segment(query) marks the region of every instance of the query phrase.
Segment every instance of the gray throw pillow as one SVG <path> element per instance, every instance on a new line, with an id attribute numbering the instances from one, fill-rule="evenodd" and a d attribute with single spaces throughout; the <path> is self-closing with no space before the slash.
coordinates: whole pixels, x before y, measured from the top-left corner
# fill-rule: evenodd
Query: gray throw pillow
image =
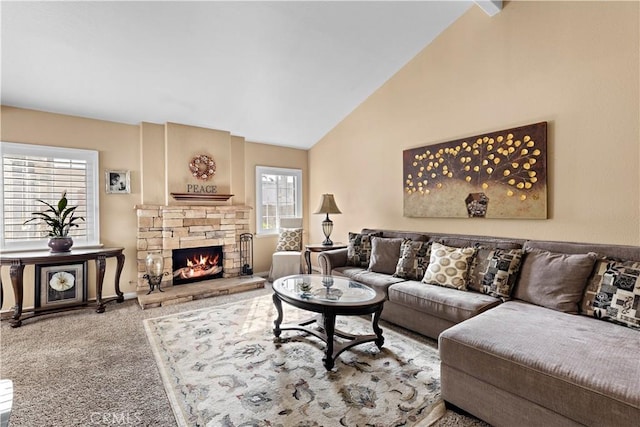
<path id="1" fill-rule="evenodd" d="M 474 260 L 472 265 L 468 288 L 505 300 L 510 298 L 520 267 L 523 249 L 501 249 L 480 247 Z"/>
<path id="2" fill-rule="evenodd" d="M 397 263 L 400 256 L 400 249 L 403 239 L 401 238 L 393 238 L 371 237 L 372 247 L 371 256 L 368 270 L 373 272 L 389 274 L 393 274 L 395 272 Z"/>
<path id="3" fill-rule="evenodd" d="M 425 241 L 414 241 L 406 238 L 401 245 L 400 253 L 400 257 L 396 266 L 394 277 L 398 277 L 413 280 L 421 281 L 424 276 L 430 260 L 431 242 Z"/>
<path id="4" fill-rule="evenodd" d="M 595 273 L 585 291 L 581 309 L 582 313 L 596 318 L 609 321 L 640 330 L 640 262 L 619 260 L 604 259 L 599 261 L 596 265 Z"/>
<path id="5" fill-rule="evenodd" d="M 596 253 L 580 254 L 564 254 L 535 249 L 527 249 L 522 264 L 519 278 L 512 296 L 517 299 L 566 313 L 577 314 L 579 310 L 578 306 L 597 258 Z"/>
<path id="6" fill-rule="evenodd" d="M 377 232 L 369 234 L 364 234 L 349 232 L 349 239 L 347 251 L 347 266 L 354 266 L 362 268 L 368 268 L 370 260 L 372 246 L 371 245 L 371 237 L 377 236 L 381 236 L 382 232 Z"/>

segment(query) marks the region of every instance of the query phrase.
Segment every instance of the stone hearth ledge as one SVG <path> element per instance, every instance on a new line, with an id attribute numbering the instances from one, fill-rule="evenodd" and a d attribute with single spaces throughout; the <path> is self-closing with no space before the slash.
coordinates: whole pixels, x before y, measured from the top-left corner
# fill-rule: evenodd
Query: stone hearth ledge
<path id="1" fill-rule="evenodd" d="M 239 277 L 216 279 L 168 287 L 163 293 L 156 290 L 148 295 L 142 291 L 138 292 L 138 302 L 142 309 L 164 306 L 205 298 L 236 293 L 259 288 L 264 288 L 266 279 L 256 276 L 243 276 Z"/>

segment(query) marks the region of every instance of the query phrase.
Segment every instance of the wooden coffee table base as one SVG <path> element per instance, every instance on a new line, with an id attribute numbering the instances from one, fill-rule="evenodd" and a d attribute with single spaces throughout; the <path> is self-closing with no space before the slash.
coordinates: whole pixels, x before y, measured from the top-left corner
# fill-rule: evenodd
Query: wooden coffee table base
<path id="1" fill-rule="evenodd" d="M 281 324 L 283 319 L 282 301 L 275 292 L 273 295 L 273 302 L 278 312 L 278 316 L 274 323 L 274 334 L 276 338 L 280 337 L 282 331 L 287 330 L 300 330 L 316 337 L 323 341 L 326 345 L 325 355 L 323 359 L 323 363 L 326 369 L 330 370 L 334 367 L 336 358 L 344 351 L 356 345 L 374 341 L 378 348 L 381 349 L 384 343 L 383 331 L 378 324 L 383 307 L 383 302 L 366 308 L 363 312 L 337 313 L 332 310 L 327 310 L 323 313 L 319 314 L 301 322 L 293 324 Z M 367 335 L 354 335 L 335 329 L 336 314 L 346 315 L 345 314 L 351 315 L 368 314 L 373 312 L 372 326 L 375 334 Z M 347 342 L 336 341 L 335 336 L 348 340 Z M 315 323 L 315 327 L 309 327 L 313 325 Z"/>

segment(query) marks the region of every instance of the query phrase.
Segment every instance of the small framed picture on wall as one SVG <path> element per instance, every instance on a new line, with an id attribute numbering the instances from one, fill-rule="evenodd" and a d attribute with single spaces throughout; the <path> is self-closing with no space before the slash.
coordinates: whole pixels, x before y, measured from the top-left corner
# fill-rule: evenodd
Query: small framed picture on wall
<path id="1" fill-rule="evenodd" d="M 87 265 L 86 261 L 73 264 L 64 264 L 36 265 L 35 280 L 36 289 L 35 296 L 35 308 L 39 308 L 48 309 L 63 306 L 83 304 L 87 302 L 87 276 L 86 278 Z"/>
<path id="2" fill-rule="evenodd" d="M 130 171 L 122 170 L 107 170 L 105 174 L 106 186 L 106 193 L 115 194 L 127 194 L 131 192 L 130 183 Z"/>

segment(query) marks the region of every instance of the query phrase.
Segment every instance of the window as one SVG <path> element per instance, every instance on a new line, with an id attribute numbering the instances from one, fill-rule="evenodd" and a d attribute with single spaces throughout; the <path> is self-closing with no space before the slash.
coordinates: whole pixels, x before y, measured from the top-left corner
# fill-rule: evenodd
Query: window
<path id="1" fill-rule="evenodd" d="M 302 217 L 302 171 L 298 169 L 291 169 L 256 166 L 256 230 L 258 234 L 274 234 L 278 232 L 280 218 L 287 217 Z"/>
<path id="2" fill-rule="evenodd" d="M 84 217 L 86 221 L 81 221 L 78 228 L 72 228 L 70 235 L 74 240 L 74 246 L 99 245 L 98 170 L 98 152 L 94 150 L 73 149 L 25 144 L 0 142 L 0 186 L 2 193 L 0 200 L 0 210 L 4 213 L 0 225 L 0 250 L 46 249 L 47 225 L 34 222 L 23 226 L 24 221 L 31 218 L 31 212 L 43 211 L 43 205 L 36 200 L 40 199 L 55 205 L 65 190 L 70 205 L 77 205 L 76 215 Z"/>

